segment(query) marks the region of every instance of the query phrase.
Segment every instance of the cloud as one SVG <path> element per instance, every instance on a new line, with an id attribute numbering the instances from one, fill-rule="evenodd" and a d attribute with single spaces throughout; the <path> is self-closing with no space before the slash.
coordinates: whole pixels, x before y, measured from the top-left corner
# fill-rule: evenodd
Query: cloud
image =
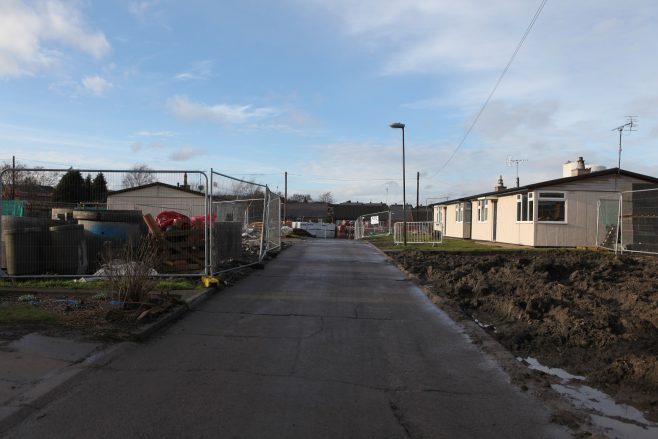
<path id="1" fill-rule="evenodd" d="M 190 100 L 186 95 L 177 95 L 168 99 L 167 106 L 174 114 L 178 118 L 186 120 L 207 120 L 227 124 L 242 124 L 261 121 L 278 115 L 279 111 L 273 108 L 267 107 L 253 107 L 250 105 L 234 105 L 222 104 L 210 105 Z"/>
<path id="2" fill-rule="evenodd" d="M 154 25 L 165 29 L 169 29 L 164 11 L 159 6 L 161 2 L 160 0 L 145 0 L 143 1 L 135 1 L 130 3 L 128 7 L 129 13 L 135 17 L 142 26 Z"/>
<path id="3" fill-rule="evenodd" d="M 134 134 L 137 136 L 148 137 L 172 137 L 176 136 L 176 133 L 171 131 L 140 131 Z"/>
<path id="4" fill-rule="evenodd" d="M 80 12 L 73 3 L 56 0 L 3 0 L 0 4 L 0 76 L 13 77 L 33 74 L 60 65 L 63 55 L 60 51 L 62 46 L 72 48 L 87 54 L 96 59 L 101 59 L 110 52 L 111 46 L 102 32 L 88 29 Z"/>
<path id="5" fill-rule="evenodd" d="M 213 63 L 209 60 L 195 62 L 187 71 L 176 74 L 174 78 L 178 80 L 186 81 L 197 80 L 202 80 L 209 79 L 212 75 L 212 71 Z"/>
<path id="6" fill-rule="evenodd" d="M 475 70 L 497 68 L 504 64 L 506 60 L 536 7 L 520 0 L 514 0 L 503 3 L 482 2 L 478 0 L 464 0 L 457 2 L 449 0 L 364 0 L 356 4 L 349 0 L 336 0 L 330 4 L 317 0 L 309 1 L 336 18 L 343 32 L 363 44 L 387 54 L 380 68 L 380 73 L 391 75 L 414 73 L 451 72 L 455 70 Z M 519 28 L 518 35 L 509 31 Z"/>
<path id="7" fill-rule="evenodd" d="M 185 161 L 198 156 L 204 153 L 204 150 L 190 145 L 185 145 L 180 148 L 169 155 L 169 159 L 176 161 Z"/>
<path id="8" fill-rule="evenodd" d="M 96 96 L 103 96 L 112 86 L 112 84 L 102 77 L 97 75 L 93 76 L 87 76 L 82 79 L 82 83 L 85 89 L 92 94 Z"/>
<path id="9" fill-rule="evenodd" d="M 158 150 L 163 148 L 163 144 L 155 142 L 147 143 L 137 141 L 132 143 L 131 143 L 130 147 L 133 152 L 138 152 L 142 150 L 150 149 L 154 150 Z"/>

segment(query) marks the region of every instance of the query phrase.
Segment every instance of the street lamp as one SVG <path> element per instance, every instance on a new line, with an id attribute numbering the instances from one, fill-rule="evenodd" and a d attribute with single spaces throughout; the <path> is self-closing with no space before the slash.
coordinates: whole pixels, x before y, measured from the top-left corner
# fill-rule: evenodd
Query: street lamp
<path id="1" fill-rule="evenodd" d="M 403 242 L 405 248 L 407 245 L 407 238 L 406 215 L 406 186 L 405 163 L 405 138 L 404 134 L 405 124 L 397 122 L 390 124 L 390 127 L 396 129 L 402 129 L 402 162 L 403 184 Z"/>

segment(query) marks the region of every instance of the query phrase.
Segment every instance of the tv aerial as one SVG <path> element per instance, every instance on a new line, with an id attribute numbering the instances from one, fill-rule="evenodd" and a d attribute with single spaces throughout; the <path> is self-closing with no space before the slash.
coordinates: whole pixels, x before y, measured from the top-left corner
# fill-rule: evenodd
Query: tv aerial
<path id="1" fill-rule="evenodd" d="M 619 133 L 618 161 L 618 171 L 621 167 L 621 163 L 622 141 L 622 133 L 625 131 L 629 132 L 636 131 L 639 126 L 637 122 L 637 116 L 626 116 L 626 123 L 617 127 L 612 129 L 612 131 L 618 131 Z"/>
<path id="2" fill-rule="evenodd" d="M 529 162 L 528 161 L 527 159 L 514 159 L 510 154 L 507 158 L 506 165 L 509 167 L 516 166 L 516 185 L 517 189 L 520 185 L 519 178 L 519 163 Z"/>

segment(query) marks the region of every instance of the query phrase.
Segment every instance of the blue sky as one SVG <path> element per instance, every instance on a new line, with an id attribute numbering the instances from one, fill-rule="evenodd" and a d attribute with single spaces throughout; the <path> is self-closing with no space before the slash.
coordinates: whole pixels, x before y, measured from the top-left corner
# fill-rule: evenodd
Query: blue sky
<path id="1" fill-rule="evenodd" d="M 508 186 L 514 183 L 515 169 L 506 165 L 507 156 L 529 160 L 520 166 L 521 184 L 561 177 L 562 163 L 583 156 L 589 164 L 616 166 L 618 137 L 611 129 L 625 122 L 625 115 L 638 115 L 640 130 L 624 137 L 622 168 L 658 176 L 658 27 L 658 6 L 652 1 L 549 1 L 480 121 L 450 163 L 445 165 L 495 83 L 540 3 L 526 0 L 388 0 L 172 1 L 117 1 L 1 0 L 0 9 L 0 162 L 15 156 L 22 163 L 33 166 L 126 169 L 142 163 L 156 169 L 215 170 L 283 190 L 283 171 L 289 172 L 289 193 L 333 193 L 337 200 L 401 202 L 401 133 L 388 127 L 394 120 L 406 123 L 407 200 L 415 200 L 416 172 L 421 172 L 421 202 L 445 196 L 454 197 L 492 189 L 500 173 Z"/>

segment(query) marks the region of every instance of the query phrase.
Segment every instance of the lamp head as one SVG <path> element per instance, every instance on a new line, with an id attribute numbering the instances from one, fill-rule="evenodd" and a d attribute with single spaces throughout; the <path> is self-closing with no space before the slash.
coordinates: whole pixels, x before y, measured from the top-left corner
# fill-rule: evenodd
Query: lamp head
<path id="1" fill-rule="evenodd" d="M 403 129 L 405 128 L 405 124 L 403 123 L 395 122 L 390 124 L 390 127 L 396 129 Z"/>

